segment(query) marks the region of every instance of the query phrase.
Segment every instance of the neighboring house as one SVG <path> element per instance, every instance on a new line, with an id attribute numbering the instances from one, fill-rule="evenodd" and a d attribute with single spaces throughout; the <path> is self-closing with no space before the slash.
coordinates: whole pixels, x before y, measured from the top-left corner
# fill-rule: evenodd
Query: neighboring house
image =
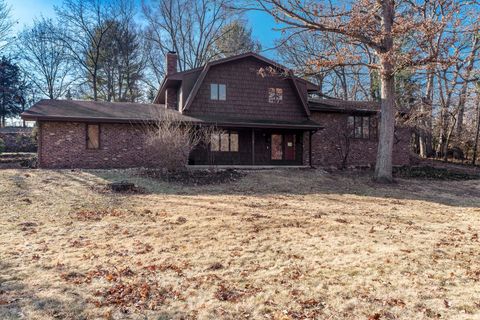
<path id="1" fill-rule="evenodd" d="M 159 119 L 167 118 L 191 123 L 197 125 L 214 125 L 222 130 L 220 134 L 212 136 L 210 144 L 196 148 L 190 156 L 190 165 L 286 166 L 310 166 L 374 165 L 376 158 L 379 106 L 376 102 L 352 102 L 333 99 L 312 99 L 318 88 L 314 84 L 294 76 L 290 70 L 253 52 L 211 62 L 200 68 L 177 72 L 177 55 L 170 52 L 167 56 L 167 73 L 153 104 L 42 100 L 21 115 L 24 120 L 37 120 L 39 131 L 39 166 L 46 168 L 108 168 L 149 166 L 154 165 L 154 158 L 149 155 L 145 146 L 145 125 Z M 409 163 L 409 133 L 405 130 L 397 130 L 394 151 L 394 165 L 404 165 Z"/>

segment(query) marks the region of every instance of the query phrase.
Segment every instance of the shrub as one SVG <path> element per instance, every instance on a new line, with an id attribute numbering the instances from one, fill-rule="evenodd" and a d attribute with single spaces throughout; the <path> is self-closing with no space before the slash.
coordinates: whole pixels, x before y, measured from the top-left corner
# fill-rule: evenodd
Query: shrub
<path id="1" fill-rule="evenodd" d="M 0 140 L 0 153 L 3 153 L 5 150 L 5 143 L 3 139 L 1 137 Z"/>
<path id="2" fill-rule="evenodd" d="M 206 127 L 194 126 L 188 123 L 169 118 L 159 120 L 153 125 L 147 125 L 147 137 L 146 139 L 147 151 L 154 167 L 161 168 L 167 171 L 172 172 L 184 170 L 188 163 L 189 155 L 194 148 L 199 144 L 208 142 L 212 133 L 214 133 L 213 127 Z"/>

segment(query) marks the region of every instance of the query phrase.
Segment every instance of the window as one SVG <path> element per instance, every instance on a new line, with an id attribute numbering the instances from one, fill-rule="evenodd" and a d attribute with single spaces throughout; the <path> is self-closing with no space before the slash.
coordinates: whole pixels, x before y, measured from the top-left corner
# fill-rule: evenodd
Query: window
<path id="1" fill-rule="evenodd" d="M 216 84 L 212 83 L 210 87 L 211 89 L 211 94 L 210 96 L 211 100 L 226 100 L 226 85 L 224 84 Z"/>
<path id="2" fill-rule="evenodd" d="M 224 131 L 226 132 L 212 134 L 211 137 L 210 150 L 217 152 L 219 151 L 224 152 L 238 152 L 239 148 L 239 137 L 237 132 L 231 131 Z"/>
<path id="3" fill-rule="evenodd" d="M 375 117 L 371 116 L 349 116 L 347 122 L 347 129 L 349 137 L 355 138 L 368 139 L 373 139 L 377 137 L 377 121 Z"/>
<path id="4" fill-rule="evenodd" d="M 280 103 L 283 99 L 283 89 L 281 88 L 269 88 L 268 91 L 268 102 L 271 103 Z"/>
<path id="5" fill-rule="evenodd" d="M 92 125 L 88 124 L 90 125 L 87 125 L 87 134 L 86 139 L 87 145 L 87 149 L 99 149 L 100 145 L 100 127 L 98 124 Z"/>

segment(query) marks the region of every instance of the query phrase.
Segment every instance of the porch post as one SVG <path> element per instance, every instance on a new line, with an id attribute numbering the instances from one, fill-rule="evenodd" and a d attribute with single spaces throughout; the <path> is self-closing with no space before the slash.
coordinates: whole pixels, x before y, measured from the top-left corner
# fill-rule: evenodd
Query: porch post
<path id="1" fill-rule="evenodd" d="M 251 140 L 252 138 L 251 142 L 253 143 L 251 143 L 252 149 L 252 165 L 255 165 L 255 137 L 254 128 L 252 128 L 251 135 Z"/>
<path id="2" fill-rule="evenodd" d="M 310 129 L 309 134 L 309 164 L 311 168 L 312 166 L 312 132 Z"/>

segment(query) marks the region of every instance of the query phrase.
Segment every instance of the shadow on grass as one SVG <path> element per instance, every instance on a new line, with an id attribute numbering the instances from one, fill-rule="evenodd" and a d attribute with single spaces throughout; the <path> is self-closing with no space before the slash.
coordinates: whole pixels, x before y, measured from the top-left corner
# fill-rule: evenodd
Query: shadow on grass
<path id="1" fill-rule="evenodd" d="M 81 302 L 72 300 L 68 301 L 62 301 L 58 299 L 46 297 L 42 297 L 37 294 L 40 290 L 29 286 L 28 282 L 23 279 L 18 271 L 10 264 L 0 261 L 0 270 L 2 270 L 0 277 L 0 319 L 22 319 L 29 318 L 33 315 L 34 318 L 45 319 L 87 319 L 82 315 L 85 310 L 84 306 Z"/>
<path id="2" fill-rule="evenodd" d="M 372 171 L 350 171 L 330 173 L 321 170 L 309 169 L 292 169 L 253 171 L 248 171 L 244 177 L 235 182 L 197 186 L 187 186 L 177 183 L 168 183 L 158 179 L 146 178 L 138 175 L 138 170 L 130 170 L 89 170 L 84 173 L 106 180 L 106 183 L 126 180 L 134 183 L 138 186 L 145 189 L 147 193 L 165 195 L 235 195 L 262 196 L 277 195 L 314 195 L 347 194 L 369 197 L 375 197 L 389 199 L 421 200 L 451 206 L 480 208 L 480 180 L 466 180 L 462 181 L 405 179 L 397 179 L 394 184 L 379 184 L 372 181 Z"/>
<path id="3" fill-rule="evenodd" d="M 69 319 L 74 320 L 99 319 L 104 317 L 93 316 L 91 310 L 96 307 L 73 291 L 65 288 L 55 294 L 66 298 L 60 299 L 39 296 L 49 290 L 49 286 L 54 284 L 44 283 L 40 284 L 42 289 L 32 287 L 26 280 L 21 278 L 20 273 L 10 264 L 0 261 L 0 304 L 0 320 L 35 319 Z M 153 312 L 155 319 L 179 319 L 184 318 L 182 310 L 167 312 L 159 311 Z M 125 308 L 120 306 L 112 305 L 108 308 L 113 314 L 117 314 L 113 318 L 117 319 L 126 317 Z M 133 315 L 140 315 L 144 313 L 142 310 L 137 310 L 134 306 L 127 311 Z M 100 315 L 104 312 L 100 310 Z"/>

